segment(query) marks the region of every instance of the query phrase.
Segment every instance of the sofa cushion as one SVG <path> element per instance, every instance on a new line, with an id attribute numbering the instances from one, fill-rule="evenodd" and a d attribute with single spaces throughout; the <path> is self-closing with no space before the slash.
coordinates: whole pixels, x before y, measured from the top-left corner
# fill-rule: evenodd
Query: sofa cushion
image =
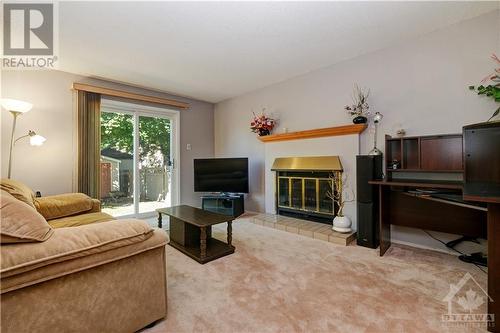
<path id="1" fill-rule="evenodd" d="M 92 198 L 92 207 L 90 211 L 88 211 L 92 213 L 95 212 L 100 212 L 101 210 L 101 204 L 100 200 Z"/>
<path id="2" fill-rule="evenodd" d="M 68 194 L 63 194 L 44 197 L 36 198 L 34 204 L 39 213 L 43 215 L 48 220 L 74 215 L 84 212 L 89 211 L 93 208 L 93 203 L 90 197 L 82 193 L 66 193 Z"/>
<path id="3" fill-rule="evenodd" d="M 52 237 L 43 243 L 27 243 L 5 246 L 0 247 L 2 260 L 0 266 L 0 273 L 2 278 L 19 274 L 46 266 L 74 259 L 108 251 L 143 241 L 152 236 L 153 230 L 145 221 L 133 219 L 119 220 L 81 226 L 55 229 Z"/>
<path id="4" fill-rule="evenodd" d="M 29 242 L 41 242 L 46 240 L 52 235 L 53 231 L 52 227 L 47 223 L 43 216 L 38 213 L 34 208 L 23 202 L 15 198 L 5 191 L 1 190 L 0 197 L 0 217 L 1 243 L 3 244 Z"/>
<path id="5" fill-rule="evenodd" d="M 10 179 L 1 179 L 0 184 L 0 189 L 6 191 L 17 199 L 22 201 L 34 208 L 34 202 L 35 196 L 33 191 L 27 186 L 21 182 Z"/>
<path id="6" fill-rule="evenodd" d="M 93 213 L 89 213 L 72 216 L 47 221 L 53 228 L 72 227 L 86 225 L 88 224 L 104 222 L 114 220 L 114 219 L 111 215 L 101 212 L 97 212 Z"/>
<path id="7" fill-rule="evenodd" d="M 1 276 L 0 291 L 2 294 L 36 284 L 85 270 L 89 269 L 134 256 L 144 252 L 162 248 L 161 250 L 165 251 L 164 247 L 168 241 L 168 237 L 164 230 L 159 229 L 155 229 L 150 238 L 143 241 L 106 251 L 64 261 L 56 264 L 48 265 L 29 271 L 23 273 L 5 277 L 4 275 Z"/>

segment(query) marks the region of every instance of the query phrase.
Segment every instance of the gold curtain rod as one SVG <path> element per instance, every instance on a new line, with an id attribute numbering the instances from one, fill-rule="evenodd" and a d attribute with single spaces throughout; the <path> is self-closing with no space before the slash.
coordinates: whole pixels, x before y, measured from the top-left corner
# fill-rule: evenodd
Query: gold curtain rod
<path id="1" fill-rule="evenodd" d="M 153 103 L 165 105 L 185 110 L 189 108 L 189 104 L 184 102 L 158 97 L 145 95 L 123 91 L 109 88 L 107 88 L 80 83 L 74 82 L 72 88 L 75 90 L 86 91 L 108 96 L 118 97 L 140 101 Z"/>

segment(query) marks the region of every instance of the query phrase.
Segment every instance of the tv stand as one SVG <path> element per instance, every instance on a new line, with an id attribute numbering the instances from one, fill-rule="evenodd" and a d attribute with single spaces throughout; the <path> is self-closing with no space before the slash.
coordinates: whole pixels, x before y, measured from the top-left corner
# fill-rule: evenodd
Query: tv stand
<path id="1" fill-rule="evenodd" d="M 236 218 L 244 213 L 244 194 L 235 194 L 223 193 L 221 194 L 216 194 L 204 195 L 201 197 L 202 201 L 202 209 L 205 210 L 225 215 L 231 216 Z"/>

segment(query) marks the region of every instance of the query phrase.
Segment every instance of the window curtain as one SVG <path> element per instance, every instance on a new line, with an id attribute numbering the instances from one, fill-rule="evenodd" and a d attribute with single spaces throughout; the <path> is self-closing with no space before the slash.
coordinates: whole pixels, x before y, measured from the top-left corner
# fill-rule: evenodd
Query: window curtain
<path id="1" fill-rule="evenodd" d="M 100 115 L 101 95 L 96 93 L 88 92 L 79 90 L 77 97 L 78 147 L 77 187 L 79 192 L 84 193 L 93 198 L 100 199 Z"/>

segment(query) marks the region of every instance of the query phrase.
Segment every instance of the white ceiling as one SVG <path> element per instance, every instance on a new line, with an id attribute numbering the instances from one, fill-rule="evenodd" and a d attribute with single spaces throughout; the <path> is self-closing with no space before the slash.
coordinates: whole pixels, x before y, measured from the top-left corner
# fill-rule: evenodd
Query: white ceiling
<path id="1" fill-rule="evenodd" d="M 482 14 L 499 8 L 500 2 L 488 2 L 251 2 L 59 2 L 60 70 L 100 77 L 156 89 L 212 102 L 218 102 L 323 67 L 386 47 L 391 45 Z"/>

